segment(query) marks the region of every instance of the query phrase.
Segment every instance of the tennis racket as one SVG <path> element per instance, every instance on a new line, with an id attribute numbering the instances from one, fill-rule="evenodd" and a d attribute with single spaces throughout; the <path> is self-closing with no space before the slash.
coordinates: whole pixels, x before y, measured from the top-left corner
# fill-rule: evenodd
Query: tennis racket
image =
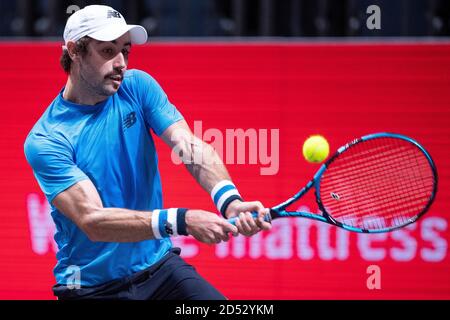
<path id="1" fill-rule="evenodd" d="M 328 223 L 351 231 L 365 233 L 377 233 L 390 231 L 403 227 L 416 221 L 429 209 L 436 195 L 438 178 L 436 167 L 429 153 L 416 141 L 403 135 L 388 133 L 377 133 L 364 136 L 341 147 L 323 164 L 311 180 L 296 194 L 286 201 L 270 209 L 270 213 L 265 217 L 265 221 L 285 217 L 304 217 Z M 316 202 L 322 214 L 298 211 L 288 211 L 288 207 L 301 198 L 313 187 L 315 191 Z M 237 218 L 230 218 L 229 222 L 234 224 Z M 252 216 L 257 217 L 257 213 L 253 211 Z"/>

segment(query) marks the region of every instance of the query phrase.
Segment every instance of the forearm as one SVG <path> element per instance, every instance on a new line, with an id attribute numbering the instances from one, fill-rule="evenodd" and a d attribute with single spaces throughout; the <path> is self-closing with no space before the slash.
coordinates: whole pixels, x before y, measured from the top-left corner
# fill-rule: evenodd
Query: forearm
<path id="1" fill-rule="evenodd" d="M 225 166 L 214 148 L 201 140 L 197 140 L 197 142 L 192 144 L 192 148 L 188 151 L 191 152 L 191 159 L 195 161 L 189 161 L 185 164 L 188 170 L 202 187 L 206 191 L 211 195 L 218 210 L 225 217 L 230 217 L 230 212 L 229 208 L 231 203 L 243 201 L 233 184 L 233 189 L 229 191 L 230 185 L 232 185 L 231 179 Z M 223 190 L 227 190 L 227 192 L 223 192 Z"/>
<path id="2" fill-rule="evenodd" d="M 221 158 L 211 145 L 204 142 L 193 134 L 185 121 L 180 121 L 169 127 L 161 136 L 166 143 L 171 147 L 174 153 L 180 157 L 187 169 L 204 190 L 211 195 L 217 208 L 223 215 L 228 217 L 227 208 L 231 201 L 241 200 L 240 196 L 231 180 L 230 176 Z"/>
<path id="3" fill-rule="evenodd" d="M 150 212 L 137 211 L 115 208 L 102 208 L 89 215 L 90 223 L 93 227 L 88 233 L 89 238 L 93 241 L 112 242 L 136 242 L 149 239 L 158 239 L 166 237 L 182 235 L 186 236 L 189 234 L 198 240 L 207 243 L 216 243 L 229 240 L 228 232 L 238 235 L 236 227 L 226 222 L 215 214 L 200 210 L 173 209 L 165 210 L 154 210 Z M 171 218 L 163 214 L 164 211 L 172 213 Z M 170 224 L 170 232 L 168 229 Z"/>
<path id="4" fill-rule="evenodd" d="M 214 186 L 219 182 L 223 180 L 231 180 L 230 176 L 220 157 L 212 146 L 198 139 L 194 144 L 193 142 L 189 151 L 191 154 L 190 161 L 186 161 L 185 165 L 187 169 L 195 179 L 202 187 L 206 192 L 210 193 Z"/>
<path id="5" fill-rule="evenodd" d="M 91 241 L 106 242 L 137 242 L 149 239 L 160 239 L 166 237 L 181 235 L 187 235 L 185 216 L 188 210 L 183 208 L 155 209 L 151 211 L 141 211 L 118 208 L 107 208 L 103 207 L 102 201 L 94 185 L 88 178 L 73 185 L 56 196 L 52 203 L 57 209 L 76 224 L 86 235 Z"/>
<path id="6" fill-rule="evenodd" d="M 113 242 L 136 242 L 154 238 L 151 225 L 151 219 L 152 213 L 149 211 L 137 211 L 119 208 L 100 208 L 86 215 L 82 224 L 85 232 L 92 241 Z"/>

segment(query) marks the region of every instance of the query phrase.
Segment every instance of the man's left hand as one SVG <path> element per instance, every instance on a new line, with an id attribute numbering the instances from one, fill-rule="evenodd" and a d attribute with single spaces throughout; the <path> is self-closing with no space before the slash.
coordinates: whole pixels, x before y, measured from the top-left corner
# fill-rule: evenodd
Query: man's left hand
<path id="1" fill-rule="evenodd" d="M 247 202 L 243 202 L 239 200 L 235 200 L 229 204 L 226 213 L 227 218 L 238 217 L 235 224 L 238 229 L 239 233 L 247 236 L 251 236 L 262 230 L 268 230 L 272 227 L 271 223 L 264 221 L 264 216 L 269 213 L 269 209 L 265 208 L 264 207 L 261 202 L 257 201 Z M 251 212 L 258 212 L 258 218 L 256 219 L 253 218 Z"/>

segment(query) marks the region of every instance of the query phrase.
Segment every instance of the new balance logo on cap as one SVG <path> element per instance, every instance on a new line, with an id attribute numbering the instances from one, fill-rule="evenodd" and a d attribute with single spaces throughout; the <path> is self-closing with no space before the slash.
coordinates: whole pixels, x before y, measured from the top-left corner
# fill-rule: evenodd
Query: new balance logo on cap
<path id="1" fill-rule="evenodd" d="M 117 11 L 113 10 L 108 10 L 107 13 L 107 18 L 121 18 L 121 14 Z"/>

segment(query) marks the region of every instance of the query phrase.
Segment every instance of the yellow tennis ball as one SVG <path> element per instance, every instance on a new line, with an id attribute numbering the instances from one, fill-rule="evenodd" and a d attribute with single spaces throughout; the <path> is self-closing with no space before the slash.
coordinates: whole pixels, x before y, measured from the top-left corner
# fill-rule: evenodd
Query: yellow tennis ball
<path id="1" fill-rule="evenodd" d="M 323 136 L 319 135 L 312 135 L 304 142 L 303 147 L 303 156 L 308 162 L 319 163 L 323 161 L 328 157 L 329 153 L 329 145 L 327 141 Z"/>

